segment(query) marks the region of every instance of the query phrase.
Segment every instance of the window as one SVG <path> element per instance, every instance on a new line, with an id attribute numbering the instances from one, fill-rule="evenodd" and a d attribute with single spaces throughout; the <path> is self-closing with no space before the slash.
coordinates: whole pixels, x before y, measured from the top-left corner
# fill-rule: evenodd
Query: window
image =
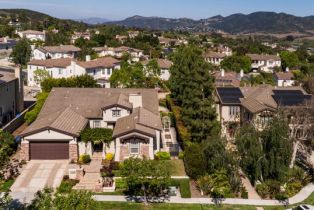
<path id="1" fill-rule="evenodd" d="M 102 69 L 102 73 L 104 76 L 105 72 L 105 69 Z"/>
<path id="2" fill-rule="evenodd" d="M 59 72 L 58 72 L 60 76 L 62 74 L 62 70 L 63 69 L 59 68 Z"/>
<path id="3" fill-rule="evenodd" d="M 121 115 L 121 110 L 112 110 L 112 116 L 115 117 L 120 117 Z"/>
<path id="4" fill-rule="evenodd" d="M 96 70 L 94 69 L 93 71 L 93 75 L 96 75 Z"/>
<path id="5" fill-rule="evenodd" d="M 111 75 L 111 69 L 107 69 L 107 75 Z"/>
<path id="6" fill-rule="evenodd" d="M 101 122 L 98 120 L 94 120 L 94 128 L 100 128 L 101 126 Z"/>
<path id="7" fill-rule="evenodd" d="M 138 144 L 140 143 L 134 140 L 132 143 L 131 141 L 129 147 L 130 145 L 130 154 L 139 154 L 139 147 L 140 145 Z"/>
<path id="8" fill-rule="evenodd" d="M 229 109 L 229 115 L 232 116 L 237 116 L 239 114 L 239 110 L 240 111 L 238 106 L 230 106 Z"/>

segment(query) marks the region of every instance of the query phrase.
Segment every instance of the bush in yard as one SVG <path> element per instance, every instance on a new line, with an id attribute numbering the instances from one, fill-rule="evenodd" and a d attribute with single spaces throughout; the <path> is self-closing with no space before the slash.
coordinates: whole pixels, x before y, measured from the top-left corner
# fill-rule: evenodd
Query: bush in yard
<path id="1" fill-rule="evenodd" d="M 241 191 L 241 198 L 248 199 L 248 194 L 247 190 L 243 187 Z"/>
<path id="2" fill-rule="evenodd" d="M 170 157 L 170 153 L 166 152 L 160 152 L 162 151 L 156 153 L 156 158 L 159 160 L 170 160 L 171 156 Z"/>
<path id="3" fill-rule="evenodd" d="M 288 197 L 291 197 L 298 193 L 302 188 L 303 186 L 301 182 L 302 181 L 293 181 L 295 182 L 291 182 L 287 183 L 285 191 Z"/>
<path id="4" fill-rule="evenodd" d="M 125 190 L 127 186 L 127 184 L 124 179 L 115 179 L 115 182 L 116 190 Z"/>
<path id="5" fill-rule="evenodd" d="M 71 192 L 71 191 L 74 185 L 75 186 L 79 181 L 77 180 L 72 180 L 67 177 L 64 177 L 60 185 L 57 189 L 57 193 L 67 193 Z"/>
<path id="6" fill-rule="evenodd" d="M 106 156 L 106 160 L 110 161 L 113 160 L 114 155 L 111 153 L 107 153 Z"/>
<path id="7" fill-rule="evenodd" d="M 80 155 L 79 159 L 79 163 L 84 164 L 86 164 L 90 162 L 91 160 L 90 155 L 86 154 L 81 154 L 83 155 Z"/>
<path id="8" fill-rule="evenodd" d="M 259 195 L 263 198 L 267 198 L 269 194 L 269 188 L 267 184 L 263 183 L 256 185 L 256 190 Z"/>
<path id="9" fill-rule="evenodd" d="M 184 159 L 184 152 L 182 151 L 180 152 L 179 153 L 178 158 L 182 160 Z"/>

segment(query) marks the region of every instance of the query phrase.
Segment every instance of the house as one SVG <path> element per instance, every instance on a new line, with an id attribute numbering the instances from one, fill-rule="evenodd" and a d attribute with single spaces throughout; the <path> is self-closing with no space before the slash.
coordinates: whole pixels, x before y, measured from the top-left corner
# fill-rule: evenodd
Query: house
<path id="1" fill-rule="evenodd" d="M 67 58 L 75 58 L 77 54 L 77 53 L 81 51 L 81 49 L 73 45 L 62 45 L 58 46 L 50 46 L 40 47 L 36 49 L 32 52 L 32 55 L 33 59 L 38 60 L 52 59 Z"/>
<path id="2" fill-rule="evenodd" d="M 313 98 L 313 96 L 308 94 L 300 87 L 274 87 L 267 85 L 261 85 L 263 86 L 251 87 L 217 87 L 215 92 L 216 110 L 219 122 L 221 123 L 222 130 L 222 134 L 229 138 L 233 138 L 236 126 L 248 122 L 252 123 L 257 128 L 261 130 L 266 126 L 278 109 L 279 107 L 286 106 L 298 106 Z"/>
<path id="3" fill-rule="evenodd" d="M 165 46 L 163 47 L 168 47 L 177 46 L 181 44 L 179 40 L 170 38 L 162 37 L 158 37 L 160 45 Z"/>
<path id="4" fill-rule="evenodd" d="M 128 31 L 128 37 L 131 39 L 133 39 L 139 35 L 141 33 L 138 31 Z"/>
<path id="5" fill-rule="evenodd" d="M 45 39 L 45 31 L 41 32 L 43 31 L 28 30 L 24 31 L 18 32 L 18 34 L 21 38 L 25 38 L 31 41 L 43 41 L 44 43 Z"/>
<path id="6" fill-rule="evenodd" d="M 227 58 L 227 55 L 223 53 L 213 52 L 214 51 L 209 51 L 204 54 L 205 61 L 218 66 L 223 61 L 226 56 Z"/>
<path id="7" fill-rule="evenodd" d="M 128 38 L 128 36 L 122 35 L 116 35 L 116 37 L 115 37 L 119 42 L 123 44 Z"/>
<path id="8" fill-rule="evenodd" d="M 48 71 L 50 76 L 53 78 L 67 78 L 87 74 L 93 77 L 101 86 L 106 88 L 110 87 L 109 79 L 115 69 L 120 69 L 120 62 L 112 57 L 107 57 L 99 58 L 94 60 L 90 60 L 90 56 L 87 56 L 86 61 L 78 61 L 74 59 L 68 58 L 51 59 L 43 60 L 31 60 L 28 64 L 28 85 L 31 86 L 39 87 L 40 85 L 38 81 L 36 81 L 36 77 L 35 70 L 42 69 Z"/>
<path id="9" fill-rule="evenodd" d="M 17 43 L 16 40 L 8 38 L 9 37 L 4 37 L 0 38 L 0 50 L 5 50 L 12 49 L 16 44 Z"/>
<path id="10" fill-rule="evenodd" d="M 113 153 L 115 161 L 122 161 L 130 157 L 146 157 L 150 159 L 154 159 L 154 154 L 160 150 L 162 146 L 161 138 L 162 124 L 158 109 L 158 98 L 157 91 L 152 89 L 114 89 L 92 88 L 54 88 L 49 95 L 35 122 L 30 125 L 21 135 L 22 139 L 21 144 L 21 158 L 24 160 L 31 160 L 38 159 L 43 160 L 66 159 L 77 162 L 79 155 L 86 153 L 86 144 L 80 141 L 80 132 L 85 128 L 106 128 L 113 129 L 113 140 L 109 145 L 105 144 L 101 147 L 103 156 L 107 153 Z"/>
<path id="11" fill-rule="evenodd" d="M 218 46 L 216 51 L 219 53 L 224 54 L 227 56 L 231 56 L 232 54 L 232 49 L 227 46 L 221 45 Z"/>
<path id="12" fill-rule="evenodd" d="M 160 69 L 160 79 L 165 80 L 165 81 L 169 80 L 170 76 L 170 67 L 171 67 L 173 63 L 169 60 L 165 59 L 157 59 L 157 62 Z M 149 62 L 149 60 L 146 60 L 141 62 L 144 66 L 145 67 Z"/>
<path id="13" fill-rule="evenodd" d="M 213 75 L 215 79 L 215 85 L 216 87 L 223 86 L 223 87 L 226 86 L 240 87 L 241 80 L 244 75 L 243 71 L 239 72 L 241 73 L 231 72 L 225 72 L 224 68 L 223 70 L 222 68 L 221 71 L 215 72 Z"/>
<path id="14" fill-rule="evenodd" d="M 23 85 L 23 81 L 20 69 L 16 67 L 15 72 L 5 69 L 0 69 L 0 128 L 3 126 L 15 117 L 17 113 L 20 113 L 24 108 Z"/>
<path id="15" fill-rule="evenodd" d="M 129 54 L 134 62 L 139 62 L 142 57 L 144 56 L 143 51 L 144 50 L 141 50 L 129 47 L 123 46 L 115 48 L 104 46 L 106 47 L 96 47 L 92 49 L 97 53 L 99 57 L 108 56 L 112 56 L 118 58 L 122 58 L 125 53 Z"/>
<path id="16" fill-rule="evenodd" d="M 288 71 L 289 72 L 278 72 L 274 73 L 274 77 L 276 81 L 278 87 L 280 87 L 293 86 L 295 82 L 293 73 Z"/>
<path id="17" fill-rule="evenodd" d="M 281 67 L 281 60 L 279 56 L 275 55 L 257 54 L 247 54 L 248 58 L 249 56 L 252 62 L 251 66 L 252 70 L 256 70 L 271 73 L 273 72 L 274 68 L 279 67 L 277 68 Z"/>
<path id="18" fill-rule="evenodd" d="M 91 38 L 91 34 L 87 31 L 85 32 L 74 32 L 72 36 L 71 37 L 71 43 L 74 44 L 77 39 L 82 38 L 86 40 L 90 40 Z"/>

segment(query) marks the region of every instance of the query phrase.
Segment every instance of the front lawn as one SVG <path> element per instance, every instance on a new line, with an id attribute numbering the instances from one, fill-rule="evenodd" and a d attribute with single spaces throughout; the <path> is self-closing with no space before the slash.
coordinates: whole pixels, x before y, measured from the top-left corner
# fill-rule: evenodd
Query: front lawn
<path id="1" fill-rule="evenodd" d="M 171 186 L 175 186 L 180 188 L 180 193 L 182 198 L 191 198 L 190 183 L 189 185 L 190 180 L 188 179 L 171 179 Z"/>
<path id="2" fill-rule="evenodd" d="M 60 185 L 57 189 L 57 193 L 70 193 L 73 187 L 74 186 L 80 181 L 76 180 L 72 180 L 70 179 L 66 176 L 65 176 L 62 181 Z"/>
<path id="3" fill-rule="evenodd" d="M 172 160 L 166 160 L 166 162 L 169 162 L 170 168 L 171 177 L 172 176 L 186 176 L 184 164 L 182 160 L 180 159 L 174 159 Z"/>
<path id="4" fill-rule="evenodd" d="M 0 182 L 0 192 L 8 192 L 11 186 L 13 185 L 14 181 L 13 179 L 11 179 L 4 181 Z"/>

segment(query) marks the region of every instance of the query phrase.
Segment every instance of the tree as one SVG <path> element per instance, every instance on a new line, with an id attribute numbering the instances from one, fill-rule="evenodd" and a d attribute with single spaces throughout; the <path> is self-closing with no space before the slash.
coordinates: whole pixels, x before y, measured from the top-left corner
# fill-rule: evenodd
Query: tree
<path id="1" fill-rule="evenodd" d="M 203 147 L 202 145 L 197 143 L 193 143 L 185 149 L 184 161 L 185 167 L 186 172 L 191 178 L 196 179 L 199 177 L 203 176 L 206 172 L 206 162 L 207 158 L 204 156 L 203 151 Z"/>
<path id="2" fill-rule="evenodd" d="M 153 60 L 150 60 L 144 69 L 144 73 L 146 76 L 146 87 L 154 88 L 158 86 L 160 81 L 160 77 L 161 72 L 160 68 L 156 59 L 151 59 Z"/>
<path id="3" fill-rule="evenodd" d="M 26 65 L 28 61 L 29 62 L 31 55 L 31 48 L 29 42 L 26 38 L 24 38 L 20 40 L 13 49 L 12 53 L 11 54 L 12 60 L 15 64 L 20 65 Z"/>
<path id="4" fill-rule="evenodd" d="M 169 82 L 172 96 L 182 108 L 181 116 L 182 120 L 191 133 L 192 141 L 199 142 L 206 140 L 208 136 L 219 132 L 219 127 L 216 120 L 216 115 L 213 106 L 212 91 L 213 93 L 213 78 L 208 74 L 211 69 L 211 65 L 204 61 L 202 57 L 202 53 L 196 46 L 184 46 L 179 48 L 172 58 L 174 63 L 170 70 L 171 74 L 170 80 Z"/>
<path id="5" fill-rule="evenodd" d="M 222 68 L 228 71 L 235 71 L 239 73 L 242 69 L 244 72 L 244 73 L 248 73 L 251 69 L 251 60 L 249 57 L 245 56 L 232 55 L 225 58 L 221 63 L 221 68 Z"/>
<path id="6" fill-rule="evenodd" d="M 296 53 L 295 52 L 291 52 L 286 51 L 282 52 L 281 51 L 280 56 L 282 61 L 282 65 L 283 69 L 289 68 L 293 68 L 297 67 L 300 63 L 299 59 Z"/>
<path id="7" fill-rule="evenodd" d="M 85 128 L 85 129 L 81 131 L 80 136 L 82 141 L 85 142 L 91 141 L 95 144 L 100 144 L 101 142 L 106 143 L 110 143 L 112 140 L 112 129 L 102 128 Z"/>
<path id="8" fill-rule="evenodd" d="M 40 69 L 38 69 L 34 71 L 34 81 L 38 84 L 39 84 L 44 80 L 50 77 L 49 72 L 46 70 Z"/>
<path id="9" fill-rule="evenodd" d="M 261 169 L 262 165 L 262 160 L 264 159 L 264 155 L 262 150 L 262 146 L 259 133 L 253 125 L 249 124 L 245 124 L 239 131 L 236 136 L 236 141 L 237 149 L 239 153 L 241 159 L 240 160 L 240 164 L 242 168 L 246 173 L 250 179 L 251 183 L 255 183 L 256 181 L 260 179 L 262 180 L 262 173 Z"/>
<path id="10" fill-rule="evenodd" d="M 127 184 L 127 191 L 129 195 L 134 196 L 139 196 L 137 195 L 143 196 L 146 205 L 149 197 L 153 196 L 157 196 L 159 197 L 164 195 L 164 190 L 166 190 L 170 184 L 170 174 L 169 165 L 162 161 L 151 160 L 135 158 L 131 158 L 124 161 L 122 167 L 121 171 L 123 178 Z"/>
<path id="11" fill-rule="evenodd" d="M 0 194 L 0 208 L 3 209 L 10 209 L 8 208 L 12 200 L 11 195 L 10 197 L 9 192 L 5 192 L 4 194 L 3 192 L 1 196 Z"/>
<path id="12" fill-rule="evenodd" d="M 13 135 L 7 132 L 0 130 L 0 178 L 3 178 L 4 174 L 1 172 L 5 172 L 2 169 L 5 167 L 8 162 L 10 158 L 10 157 L 16 149 L 17 145 L 16 146 L 15 140 Z"/>

